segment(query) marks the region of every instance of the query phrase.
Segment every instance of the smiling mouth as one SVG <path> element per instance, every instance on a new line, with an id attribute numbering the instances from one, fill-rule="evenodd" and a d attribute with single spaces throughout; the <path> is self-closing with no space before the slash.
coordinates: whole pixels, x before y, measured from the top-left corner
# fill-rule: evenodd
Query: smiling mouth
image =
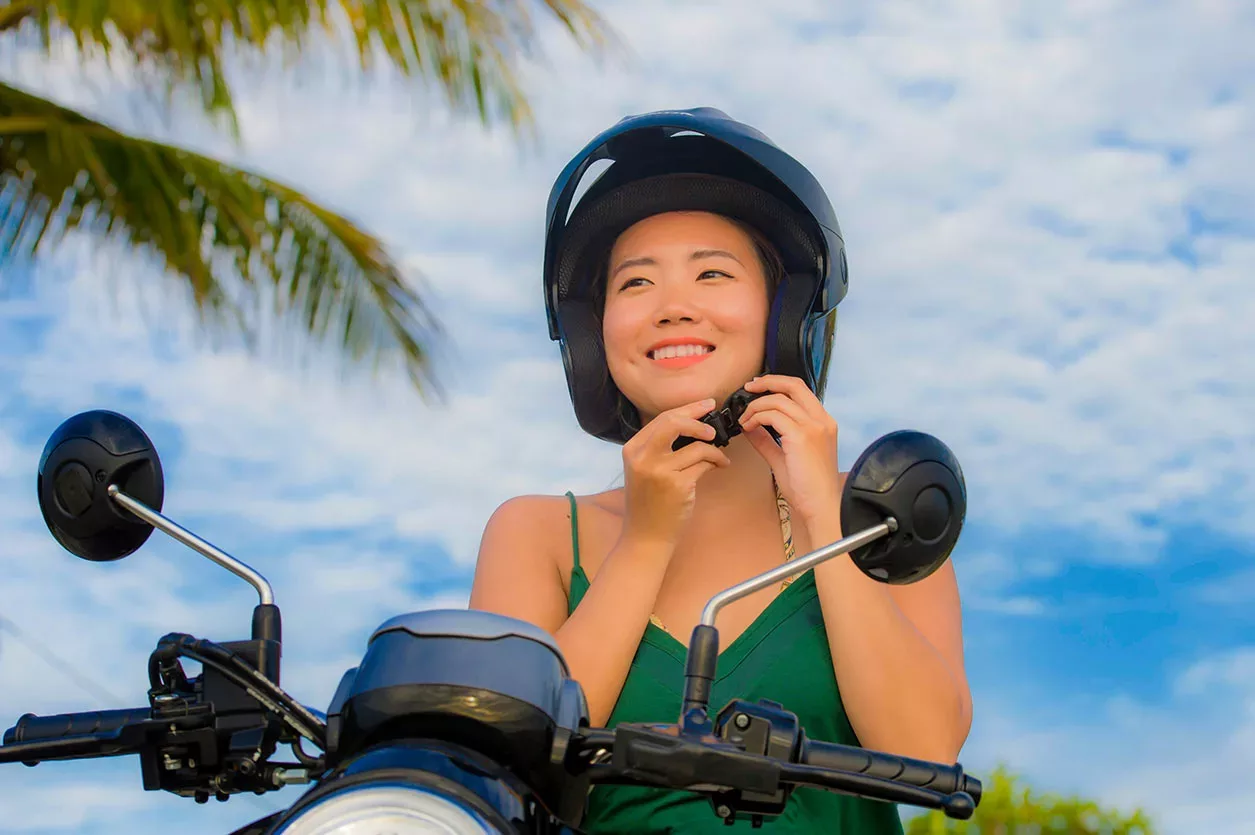
<path id="1" fill-rule="evenodd" d="M 701 362 L 710 356 L 715 350 L 712 346 L 691 344 L 666 346 L 647 353 L 654 365 L 669 369 L 686 368 Z"/>
<path id="2" fill-rule="evenodd" d="M 703 357 L 714 351 L 713 346 L 692 344 L 686 345 L 674 345 L 666 346 L 647 352 L 647 356 L 654 361 L 677 359 L 685 359 L 693 357 Z"/>

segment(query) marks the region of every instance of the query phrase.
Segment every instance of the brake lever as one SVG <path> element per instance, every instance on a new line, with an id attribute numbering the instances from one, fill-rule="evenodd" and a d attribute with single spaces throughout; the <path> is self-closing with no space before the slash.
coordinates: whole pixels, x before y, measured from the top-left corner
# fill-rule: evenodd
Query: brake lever
<path id="1" fill-rule="evenodd" d="M 743 387 L 729 395 L 722 408 L 710 412 L 699 420 L 715 429 L 716 435 L 709 443 L 717 447 L 727 446 L 731 440 L 743 431 L 739 421 L 751 401 L 766 394 L 767 392 L 753 393 L 747 392 Z M 699 440 L 688 436 L 680 436 L 672 445 L 673 452 Z"/>
<path id="2" fill-rule="evenodd" d="M 784 761 L 771 756 L 745 750 L 740 746 L 713 736 L 699 737 L 685 735 L 678 726 L 626 724 L 615 728 L 611 761 L 589 771 L 590 782 L 647 786 L 690 791 L 707 795 L 718 817 L 733 821 L 745 814 L 752 822 L 779 815 L 795 787 L 806 786 L 829 789 L 845 794 L 942 810 L 950 818 L 969 820 L 977 806 L 973 797 L 964 791 L 949 793 L 903 783 L 890 778 Z M 591 738 L 578 747 L 587 750 Z"/>

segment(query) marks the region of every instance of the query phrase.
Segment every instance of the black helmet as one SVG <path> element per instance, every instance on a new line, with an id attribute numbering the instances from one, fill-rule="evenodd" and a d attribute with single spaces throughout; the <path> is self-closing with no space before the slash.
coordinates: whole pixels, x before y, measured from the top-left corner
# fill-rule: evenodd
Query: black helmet
<path id="1" fill-rule="evenodd" d="M 764 235 L 778 250 L 787 273 L 776 292 L 769 317 L 766 353 L 767 371 L 801 378 L 821 398 L 825 387 L 838 306 L 848 289 L 848 275 L 843 241 L 835 213 L 823 189 L 810 172 L 760 132 L 711 107 L 654 112 L 625 118 L 593 139 L 562 171 L 551 190 L 547 208 L 544 278 L 549 337 L 560 342 L 569 390 L 580 427 L 599 438 L 622 444 L 639 428 L 639 417 L 609 377 L 594 286 L 616 237 L 639 220 L 668 211 L 709 211 L 744 222 Z M 570 209 L 587 170 L 599 160 L 612 160 L 611 164 Z"/>

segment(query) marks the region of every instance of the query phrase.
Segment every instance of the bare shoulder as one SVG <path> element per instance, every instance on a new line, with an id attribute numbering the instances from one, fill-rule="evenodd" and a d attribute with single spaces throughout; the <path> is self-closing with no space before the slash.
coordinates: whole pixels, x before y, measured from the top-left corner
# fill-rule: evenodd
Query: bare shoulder
<path id="1" fill-rule="evenodd" d="M 560 530 L 569 523 L 570 514 L 569 501 L 565 496 L 523 495 L 509 499 L 497 507 L 486 524 L 479 556 L 479 563 L 507 560 L 512 563 L 525 563 L 534 568 L 543 562 L 556 567 Z"/>
<path id="2" fill-rule="evenodd" d="M 502 529 L 516 535 L 547 535 L 555 522 L 568 517 L 569 503 L 566 496 L 535 495 L 530 494 L 513 497 L 499 505 L 489 519 L 485 530 Z"/>
<path id="3" fill-rule="evenodd" d="M 553 632 L 566 620 L 566 592 L 562 563 L 564 551 L 569 551 L 570 535 L 566 534 L 564 548 L 563 530 L 569 530 L 569 503 L 565 496 L 523 495 L 509 499 L 497 507 L 487 522 L 481 541 L 470 598 L 470 608 L 495 612 L 529 621 Z"/>

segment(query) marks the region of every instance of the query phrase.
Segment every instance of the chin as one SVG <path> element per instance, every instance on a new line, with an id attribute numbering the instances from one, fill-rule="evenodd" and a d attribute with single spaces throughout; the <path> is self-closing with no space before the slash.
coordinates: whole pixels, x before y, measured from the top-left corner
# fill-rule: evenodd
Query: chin
<path id="1" fill-rule="evenodd" d="M 687 405 L 708 398 L 713 398 L 716 402 L 716 408 L 721 407 L 727 398 L 754 375 L 750 374 L 739 382 L 688 381 L 684 383 L 655 388 L 649 391 L 642 401 L 648 404 L 646 410 L 653 414 L 659 413 Z"/>

